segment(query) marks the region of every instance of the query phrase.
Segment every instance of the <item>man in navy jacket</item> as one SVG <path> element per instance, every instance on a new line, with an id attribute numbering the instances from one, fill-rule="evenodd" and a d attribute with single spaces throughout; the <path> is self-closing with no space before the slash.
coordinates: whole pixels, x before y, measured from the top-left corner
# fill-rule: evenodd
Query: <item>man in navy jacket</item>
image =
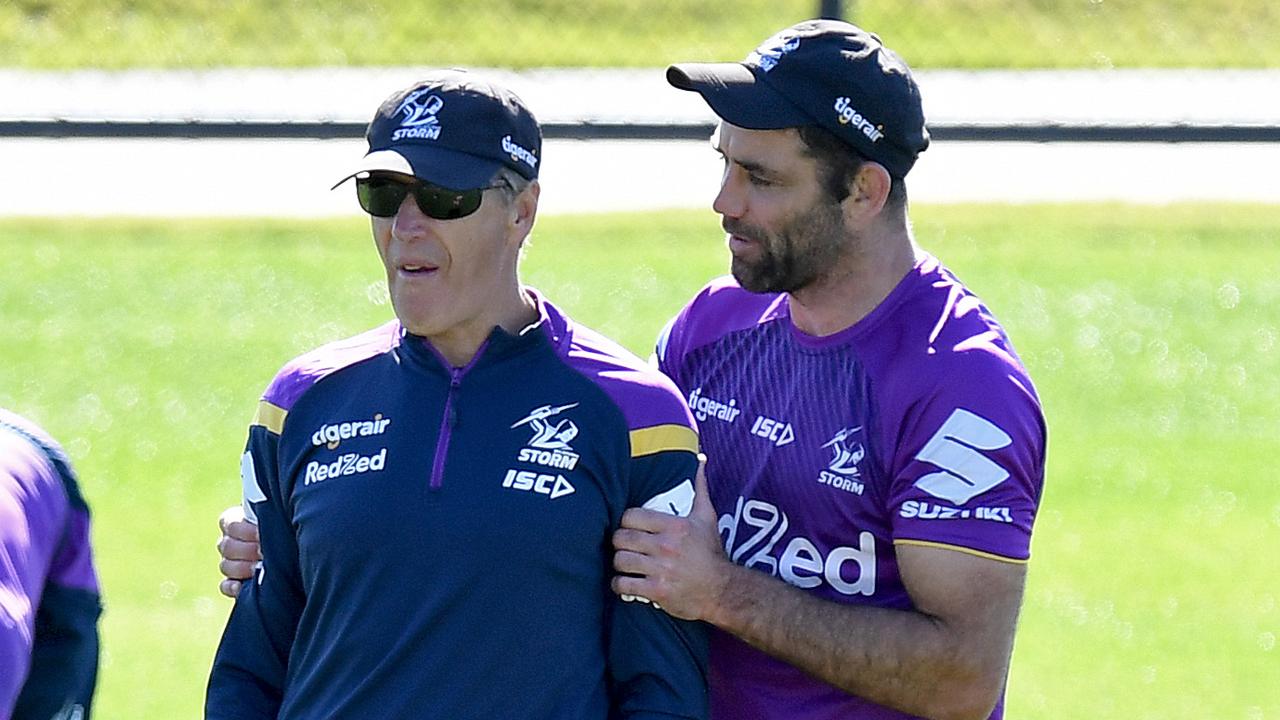
<path id="1" fill-rule="evenodd" d="M 519 282 L 518 256 L 536 216 L 542 135 L 538 123 L 516 95 L 467 72 L 440 72 L 386 100 L 368 128 L 369 151 L 353 175 L 360 204 L 369 215 L 397 319 L 364 334 L 319 348 L 285 365 L 263 394 L 242 461 L 245 514 L 261 528 L 262 564 L 240 592 L 212 668 L 206 704 L 207 718 L 584 718 L 702 718 L 705 714 L 705 640 L 697 626 L 671 617 L 647 602 L 627 602 L 610 592 L 611 535 L 628 506 L 686 515 L 692 505 L 697 443 L 692 416 L 672 382 L 606 338 L 574 323 L 547 299 Z"/>

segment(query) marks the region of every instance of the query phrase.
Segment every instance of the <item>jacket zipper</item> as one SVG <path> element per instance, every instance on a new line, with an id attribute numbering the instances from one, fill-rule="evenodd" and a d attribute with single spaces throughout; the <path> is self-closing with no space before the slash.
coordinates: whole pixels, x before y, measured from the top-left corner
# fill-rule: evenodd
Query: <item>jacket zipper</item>
<path id="1" fill-rule="evenodd" d="M 462 369 L 456 368 L 450 368 L 450 385 L 442 416 L 440 430 L 434 456 L 430 484 L 430 490 L 439 490 L 442 484 L 445 459 L 452 432 L 457 423 L 457 413 L 454 405 L 456 393 L 461 381 Z"/>
<path id="2" fill-rule="evenodd" d="M 441 421 L 440 429 L 434 455 L 429 486 L 430 490 L 437 491 L 442 487 L 445 462 L 452 433 L 458 422 L 455 404 L 457 392 L 463 377 L 479 360 L 487 348 L 488 340 L 486 339 L 477 350 L 473 358 L 462 368 L 452 367 L 434 348 L 430 348 L 445 366 L 449 367 L 450 383 Z"/>

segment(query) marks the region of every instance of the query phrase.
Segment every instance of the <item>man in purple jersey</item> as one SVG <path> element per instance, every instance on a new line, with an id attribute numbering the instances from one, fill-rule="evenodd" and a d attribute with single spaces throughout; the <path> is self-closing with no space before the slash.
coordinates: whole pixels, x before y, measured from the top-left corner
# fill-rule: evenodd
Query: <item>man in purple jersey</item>
<path id="1" fill-rule="evenodd" d="M 96 679 L 98 648 L 99 588 L 89 542 L 89 514 L 66 456 L 57 444 L 33 423 L 0 408 L 0 720 L 87 719 Z"/>
<path id="2" fill-rule="evenodd" d="M 713 719 L 997 718 L 1003 715 L 1003 696 L 1044 470 L 1045 424 L 1032 383 L 999 324 L 976 296 L 912 239 L 903 178 L 929 143 L 917 87 L 907 66 L 875 36 L 847 23 L 811 20 L 769 38 L 742 63 L 674 65 L 666 73 L 674 87 L 699 92 L 722 120 L 713 140 L 726 165 L 715 205 L 728 237 L 733 277 L 714 280 L 679 313 L 658 341 L 658 364 L 679 385 L 695 415 L 708 461 L 692 514 L 682 519 L 630 509 L 615 537 L 615 592 L 649 598 L 674 615 L 714 625 L 710 663 Z"/>

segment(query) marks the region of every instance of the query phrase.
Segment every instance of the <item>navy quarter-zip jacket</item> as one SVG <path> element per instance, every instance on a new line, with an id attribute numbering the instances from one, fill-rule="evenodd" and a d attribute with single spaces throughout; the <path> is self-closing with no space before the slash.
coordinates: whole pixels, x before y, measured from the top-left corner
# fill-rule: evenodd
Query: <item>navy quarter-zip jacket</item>
<path id="1" fill-rule="evenodd" d="M 626 508 L 640 505 L 686 515 L 692 503 L 697 444 L 693 418 L 673 383 L 621 347 L 572 321 L 536 294 L 542 318 L 517 336 L 495 329 L 469 366 L 452 369 L 423 338 L 406 333 L 397 322 L 303 355 L 282 369 L 263 396 L 242 461 L 246 509 L 259 522 L 264 560 L 255 580 L 244 583 L 215 658 L 206 701 L 207 719 L 289 718 L 522 719 L 703 718 L 706 711 L 706 640 L 699 625 L 674 619 L 646 602 L 623 602 L 610 591 L 612 536 Z"/>

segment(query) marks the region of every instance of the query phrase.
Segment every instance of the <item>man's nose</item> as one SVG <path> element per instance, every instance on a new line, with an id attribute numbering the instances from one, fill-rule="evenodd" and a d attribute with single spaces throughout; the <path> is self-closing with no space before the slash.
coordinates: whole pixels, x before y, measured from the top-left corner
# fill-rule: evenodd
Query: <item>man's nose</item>
<path id="1" fill-rule="evenodd" d="M 409 192 L 401 203 L 393 220 L 392 235 L 401 240 L 412 240 L 424 237 L 434 220 L 422 212 L 412 192 Z"/>
<path id="2" fill-rule="evenodd" d="M 742 182 L 736 178 L 732 168 L 726 168 L 724 173 L 719 191 L 713 203 L 713 210 L 724 217 L 740 218 L 745 212 L 745 194 L 742 187 Z"/>

